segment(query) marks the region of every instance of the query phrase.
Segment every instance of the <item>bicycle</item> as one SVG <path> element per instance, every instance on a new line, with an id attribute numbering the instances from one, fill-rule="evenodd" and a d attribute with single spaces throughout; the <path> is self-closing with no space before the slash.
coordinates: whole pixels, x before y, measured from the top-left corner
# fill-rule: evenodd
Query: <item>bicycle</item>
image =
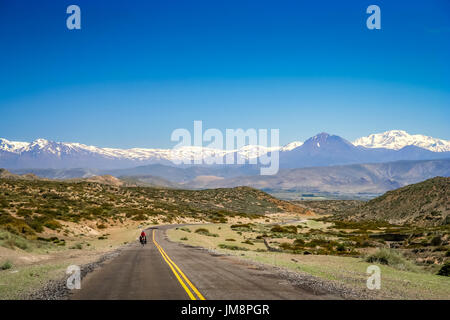
<path id="1" fill-rule="evenodd" d="M 147 238 L 142 236 L 140 236 L 139 240 L 142 246 L 143 248 L 147 242 Z"/>

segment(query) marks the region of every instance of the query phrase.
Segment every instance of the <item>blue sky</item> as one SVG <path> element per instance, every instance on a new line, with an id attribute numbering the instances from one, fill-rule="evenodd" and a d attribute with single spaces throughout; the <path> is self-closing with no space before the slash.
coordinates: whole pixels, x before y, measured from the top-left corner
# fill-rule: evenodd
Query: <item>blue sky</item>
<path id="1" fill-rule="evenodd" d="M 194 120 L 203 120 L 204 128 L 280 128 L 280 142 L 284 144 L 294 140 L 304 140 L 321 131 L 337 134 L 350 140 L 373 133 L 397 128 L 450 140 L 450 1 L 305 1 L 191 0 L 49 1 L 2 0 L 0 4 L 0 136 L 12 140 L 30 141 L 40 137 L 58 141 L 73 141 L 107 147 L 168 147 L 174 145 L 169 136 L 175 128 L 192 129 Z M 81 7 L 82 30 L 71 31 L 66 28 L 66 7 L 74 3 Z M 365 22 L 368 16 L 364 11 L 372 3 L 381 7 L 381 30 L 368 30 Z"/>

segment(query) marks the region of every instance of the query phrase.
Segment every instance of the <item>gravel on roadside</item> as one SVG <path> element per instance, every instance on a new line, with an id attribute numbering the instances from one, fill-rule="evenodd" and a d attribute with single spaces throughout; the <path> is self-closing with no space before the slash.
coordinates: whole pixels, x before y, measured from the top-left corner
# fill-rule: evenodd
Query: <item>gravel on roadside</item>
<path id="1" fill-rule="evenodd" d="M 68 300 L 71 290 L 67 288 L 67 284 L 66 283 L 69 275 L 65 275 L 60 278 L 48 281 L 43 286 L 38 289 L 26 294 L 21 298 L 24 300 Z M 129 244 L 120 247 L 112 251 L 108 252 L 104 254 L 97 260 L 93 262 L 85 264 L 80 266 L 81 272 L 81 280 L 89 273 L 100 267 L 105 263 L 119 256 L 121 252 L 131 244 Z"/>

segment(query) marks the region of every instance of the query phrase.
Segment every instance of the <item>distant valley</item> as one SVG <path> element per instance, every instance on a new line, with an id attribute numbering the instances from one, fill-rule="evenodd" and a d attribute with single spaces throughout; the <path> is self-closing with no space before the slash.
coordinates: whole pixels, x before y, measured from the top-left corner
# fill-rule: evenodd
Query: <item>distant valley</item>
<path id="1" fill-rule="evenodd" d="M 371 197 L 409 184 L 416 183 L 437 176 L 450 177 L 450 158 L 442 160 L 398 161 L 393 162 L 320 167 L 289 169 L 281 169 L 277 175 L 269 176 L 259 176 L 255 167 L 248 166 L 234 167 L 198 167 L 194 166 L 183 168 L 159 165 L 152 165 L 120 170 L 98 170 L 76 169 L 61 170 L 51 169 L 36 169 L 10 170 L 15 174 L 34 174 L 43 178 L 60 179 L 87 178 L 100 175 L 112 175 L 127 183 L 142 186 L 158 186 L 171 188 L 196 189 L 226 188 L 240 186 L 248 186 L 265 190 L 271 193 L 277 193 L 283 191 L 290 193 L 328 193 L 338 198 L 343 196 L 358 197 Z"/>

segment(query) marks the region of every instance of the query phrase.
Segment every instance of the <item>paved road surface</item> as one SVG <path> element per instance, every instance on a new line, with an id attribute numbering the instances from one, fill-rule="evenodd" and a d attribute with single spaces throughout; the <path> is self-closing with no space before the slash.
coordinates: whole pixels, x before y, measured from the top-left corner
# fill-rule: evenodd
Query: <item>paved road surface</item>
<path id="1" fill-rule="evenodd" d="M 125 249 L 120 255 L 85 277 L 81 282 L 82 289 L 74 291 L 71 295 L 70 299 L 158 299 L 162 300 L 203 299 L 332 299 L 340 297 L 329 295 L 316 295 L 311 291 L 293 285 L 275 273 L 230 256 L 215 255 L 201 249 L 188 247 L 181 244 L 171 242 L 166 239 L 165 230 L 171 226 L 162 226 L 154 230 L 154 242 L 152 238 L 152 230 L 148 230 L 148 243 L 144 248 L 137 243 Z"/>

